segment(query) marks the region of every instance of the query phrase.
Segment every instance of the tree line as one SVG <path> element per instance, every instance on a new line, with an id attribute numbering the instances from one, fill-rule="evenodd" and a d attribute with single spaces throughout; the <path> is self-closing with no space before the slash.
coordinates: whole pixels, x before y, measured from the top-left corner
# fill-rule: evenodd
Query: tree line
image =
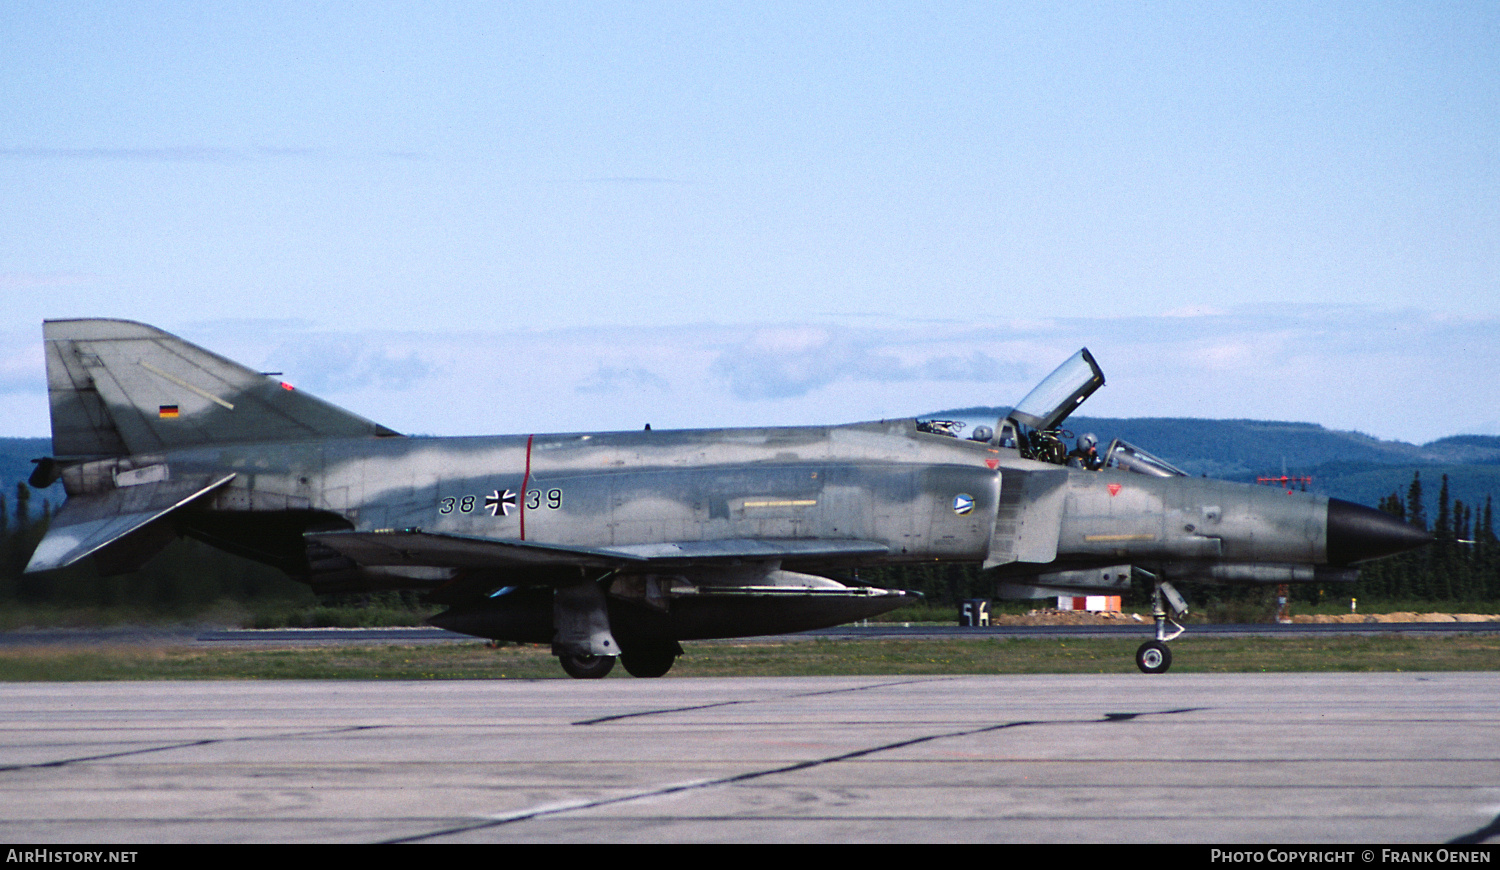
<path id="1" fill-rule="evenodd" d="M 1404 496 L 1397 490 L 1381 500 L 1379 509 L 1433 534 L 1433 545 L 1362 566 L 1359 591 L 1373 599 L 1392 600 L 1416 599 L 1433 601 L 1492 602 L 1500 599 L 1500 543 L 1495 534 L 1492 495 L 1486 495 L 1483 506 L 1467 505 L 1461 500 L 1450 499 L 1448 474 L 1442 475 L 1435 514 L 1429 524 L 1421 472 L 1416 472 Z"/>

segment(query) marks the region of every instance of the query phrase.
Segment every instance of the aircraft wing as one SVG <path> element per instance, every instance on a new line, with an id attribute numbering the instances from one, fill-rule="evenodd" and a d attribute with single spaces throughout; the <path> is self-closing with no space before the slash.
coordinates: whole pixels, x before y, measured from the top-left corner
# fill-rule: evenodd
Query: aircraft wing
<path id="1" fill-rule="evenodd" d="M 603 548 L 562 545 L 426 532 L 419 530 L 313 532 L 305 536 L 364 566 L 431 566 L 465 568 L 490 567 L 548 567 L 569 566 L 603 568 L 660 566 L 736 561 L 812 561 L 831 558 L 885 555 L 889 550 L 886 545 L 871 541 L 812 539 L 732 539 L 642 544 Z"/>

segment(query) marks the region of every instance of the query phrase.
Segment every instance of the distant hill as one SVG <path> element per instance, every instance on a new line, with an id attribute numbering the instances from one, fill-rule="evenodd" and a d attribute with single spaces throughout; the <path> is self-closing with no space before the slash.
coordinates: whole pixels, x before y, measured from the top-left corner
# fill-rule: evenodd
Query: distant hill
<path id="1" fill-rule="evenodd" d="M 1196 419 L 1192 418 L 1096 418 L 1072 417 L 1065 424 L 1073 433 L 1094 432 L 1105 447 L 1112 438 L 1120 438 L 1166 459 L 1191 474 L 1253 484 L 1257 476 L 1311 476 L 1309 490 L 1373 506 L 1392 492 L 1405 493 L 1415 473 L 1420 473 L 1429 505 L 1435 505 L 1442 474 L 1449 475 L 1451 496 L 1473 506 L 1482 506 L 1486 497 L 1500 497 L 1500 436 L 1456 435 L 1421 445 L 1376 439 L 1360 433 L 1327 429 L 1317 424 L 1282 421 Z M 0 492 L 13 507 L 16 481 L 26 479 L 32 471 L 31 459 L 49 454 L 49 438 L 0 438 Z M 934 416 L 993 421 L 1009 409 L 982 407 L 940 412 Z M 44 493 L 33 493 L 32 504 L 38 511 L 44 498 L 56 507 L 64 497 L 59 484 Z"/>

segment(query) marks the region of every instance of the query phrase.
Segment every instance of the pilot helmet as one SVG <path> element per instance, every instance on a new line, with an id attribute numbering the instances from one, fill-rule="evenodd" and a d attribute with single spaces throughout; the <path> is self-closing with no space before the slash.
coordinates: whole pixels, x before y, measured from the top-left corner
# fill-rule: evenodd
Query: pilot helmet
<path id="1" fill-rule="evenodd" d="M 1097 447 L 1097 437 L 1092 433 L 1084 433 L 1078 440 L 1078 445 L 1080 449 L 1092 449 Z"/>

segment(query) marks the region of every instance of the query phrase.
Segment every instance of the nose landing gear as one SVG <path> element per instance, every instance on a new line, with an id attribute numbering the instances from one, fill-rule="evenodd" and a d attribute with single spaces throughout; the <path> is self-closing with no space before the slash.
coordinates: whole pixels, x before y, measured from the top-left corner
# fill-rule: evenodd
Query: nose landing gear
<path id="1" fill-rule="evenodd" d="M 1183 633 L 1183 627 L 1168 616 L 1164 601 L 1169 604 L 1178 617 L 1186 614 L 1188 608 L 1184 599 L 1169 582 L 1143 571 L 1153 581 L 1153 616 L 1155 624 L 1156 638 L 1141 645 L 1136 652 L 1136 663 L 1141 672 L 1151 674 L 1164 673 L 1171 667 L 1172 655 L 1167 643 Z M 1167 626 L 1170 622 L 1173 630 L 1169 633 Z"/>
<path id="2" fill-rule="evenodd" d="M 1136 652 L 1136 662 L 1139 669 L 1144 673 L 1163 673 L 1169 669 L 1171 662 L 1171 650 L 1164 642 L 1154 640 L 1143 643 Z"/>

